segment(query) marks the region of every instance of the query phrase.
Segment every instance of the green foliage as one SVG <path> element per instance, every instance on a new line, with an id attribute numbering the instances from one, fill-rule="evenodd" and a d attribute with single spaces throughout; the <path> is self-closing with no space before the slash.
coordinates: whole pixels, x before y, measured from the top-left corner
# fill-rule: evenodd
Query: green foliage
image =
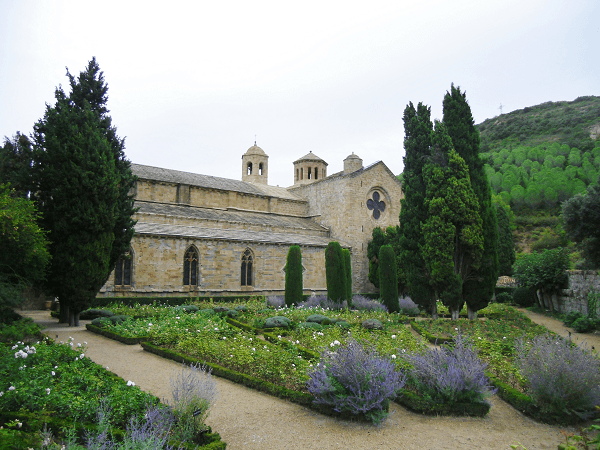
<path id="1" fill-rule="evenodd" d="M 503 292 L 496 295 L 496 302 L 499 303 L 508 303 L 512 301 L 513 297 L 508 293 L 507 292 Z"/>
<path id="2" fill-rule="evenodd" d="M 534 305 L 535 301 L 534 296 L 534 292 L 530 288 L 526 287 L 519 287 L 514 291 L 513 296 L 513 302 L 519 306 L 524 307 L 529 307 Z"/>
<path id="3" fill-rule="evenodd" d="M 14 189 L 19 197 L 26 198 L 31 186 L 31 176 L 32 148 L 31 143 L 27 137 L 17 132 L 17 134 L 11 139 L 5 138 L 4 145 L 0 147 L 0 177 L 1 183 L 10 184 L 11 189 Z"/>
<path id="4" fill-rule="evenodd" d="M 21 291 L 26 287 L 43 280 L 45 268 L 50 260 L 46 235 L 36 222 L 38 215 L 33 203 L 25 198 L 17 197 L 15 191 L 11 191 L 8 186 L 0 184 L 0 309 L 6 306 L 17 307 L 22 303 Z"/>
<path id="5" fill-rule="evenodd" d="M 512 267 L 516 259 L 514 241 L 512 232 L 514 228 L 514 215 L 509 207 L 501 198 L 496 196 L 494 199 L 494 205 L 496 209 L 496 213 L 498 228 L 498 253 L 499 275 L 506 275 L 510 276 L 512 273 Z"/>
<path id="6" fill-rule="evenodd" d="M 347 297 L 346 278 L 346 272 L 342 248 L 338 242 L 330 242 L 327 247 L 325 253 L 326 278 L 328 298 L 334 301 L 343 301 Z"/>
<path id="7" fill-rule="evenodd" d="M 579 194 L 563 204 L 562 217 L 565 224 L 565 230 L 570 239 L 580 244 L 584 251 L 585 258 L 595 268 L 600 267 L 600 181 L 589 187 L 584 195 Z"/>
<path id="8" fill-rule="evenodd" d="M 539 289 L 549 291 L 559 289 L 564 286 L 567 281 L 567 271 L 569 267 L 569 260 L 567 252 L 563 249 L 555 249 L 551 250 L 545 250 L 540 253 L 535 253 L 523 256 L 517 260 L 514 266 L 514 276 L 522 286 L 535 290 Z"/>
<path id="9" fill-rule="evenodd" d="M 399 303 L 396 261 L 394 251 L 390 245 L 385 245 L 380 248 L 379 259 L 380 287 L 381 301 L 387 308 L 389 312 L 399 312 Z"/>
<path id="10" fill-rule="evenodd" d="M 404 143 L 405 153 L 404 160 L 403 185 L 404 197 L 401 201 L 400 224 L 398 228 L 398 261 L 399 275 L 398 279 L 401 292 L 410 296 L 413 301 L 431 314 L 435 314 L 436 299 L 434 287 L 430 284 L 429 273 L 421 250 L 425 245 L 424 235 L 421 231 L 421 224 L 428 219 L 428 209 L 425 204 L 426 192 L 426 185 L 423 175 L 423 168 L 431 154 L 431 148 L 433 128 L 430 108 L 420 102 L 416 109 L 412 102 L 405 108 L 403 117 L 405 134 Z"/>
<path id="11" fill-rule="evenodd" d="M 106 108 L 106 86 L 94 58 L 77 80 L 68 73 L 72 92 L 68 97 L 60 87 L 55 90 L 56 105 L 47 107 L 44 116 L 34 127 L 34 158 L 35 199 L 42 215 L 41 226 L 48 231 L 52 260 L 46 285 L 47 292 L 60 298 L 62 314 L 68 307 L 72 324 L 78 322 L 78 314 L 92 303 L 97 293 L 108 277 L 117 258 L 129 244 L 133 231 L 131 219 L 133 200 L 128 191 L 133 185 L 133 178 L 127 176 L 128 165 L 122 152 L 123 142 L 117 138 Z"/>
<path id="12" fill-rule="evenodd" d="M 451 310 L 452 316 L 456 319 L 463 304 L 463 283 L 469 277 L 472 270 L 479 267 L 483 250 L 482 220 L 479 214 L 479 204 L 471 186 L 467 165 L 452 147 L 452 143 L 442 123 L 436 120 L 433 138 L 433 154 L 423 171 L 427 189 L 425 201 L 429 216 L 422 226 L 424 245 L 421 250 L 431 282 L 443 303 Z"/>
<path id="13" fill-rule="evenodd" d="M 475 127 L 470 107 L 466 99 L 466 94 L 460 91 L 459 87 L 452 85 L 450 91 L 446 93 L 443 103 L 443 122 L 451 139 L 454 149 L 464 160 L 467 167 L 471 187 L 475 195 L 479 215 L 481 222 L 481 235 L 483 239 L 481 257 L 468 269 L 470 273 L 463 275 L 462 298 L 467 304 L 470 315 L 486 306 L 491 300 L 494 294 L 494 289 L 498 276 L 498 229 L 496 211 L 491 202 L 491 191 L 488 177 L 484 168 L 484 163 L 480 156 L 480 141 L 479 134 Z"/>
<path id="14" fill-rule="evenodd" d="M 301 249 L 296 245 L 292 245 L 288 251 L 285 276 L 285 304 L 288 306 L 296 305 L 303 301 L 303 275 Z"/>
<path id="15" fill-rule="evenodd" d="M 348 307 L 351 308 L 352 306 L 352 273 L 351 254 L 349 249 L 343 249 L 342 252 L 343 252 L 345 271 L 346 281 L 345 279 L 346 285 L 346 299 L 348 303 Z"/>

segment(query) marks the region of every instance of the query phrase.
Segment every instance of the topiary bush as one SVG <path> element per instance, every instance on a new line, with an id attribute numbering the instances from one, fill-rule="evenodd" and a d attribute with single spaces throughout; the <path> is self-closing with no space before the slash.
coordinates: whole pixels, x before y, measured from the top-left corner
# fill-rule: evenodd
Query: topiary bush
<path id="1" fill-rule="evenodd" d="M 524 307 L 528 307 L 533 306 L 535 302 L 534 293 L 532 290 L 526 287 L 520 287 L 516 288 L 513 294 L 513 302 L 519 306 Z"/>
<path id="2" fill-rule="evenodd" d="M 289 318 L 282 316 L 274 316 L 276 317 L 272 317 L 265 320 L 264 328 L 288 328 L 291 324 L 291 322 Z"/>
<path id="3" fill-rule="evenodd" d="M 377 319 L 371 318 L 373 319 L 367 319 L 362 322 L 362 327 L 368 329 L 375 329 L 379 330 L 383 329 L 383 325 L 382 322 Z"/>
<path id="4" fill-rule="evenodd" d="M 95 319 L 99 317 L 109 317 L 114 316 L 113 312 L 107 309 L 89 309 L 80 313 L 80 319 L 83 320 L 91 320 Z"/>
<path id="5" fill-rule="evenodd" d="M 380 292 L 382 302 L 387 308 L 390 313 L 395 312 L 399 312 L 399 302 L 398 289 L 397 270 L 396 257 L 391 245 L 384 245 L 380 248 L 379 257 Z"/>
<path id="6" fill-rule="evenodd" d="M 297 245 L 292 245 L 289 249 L 287 257 L 285 273 L 285 304 L 288 306 L 298 305 L 303 299 L 303 275 L 301 251 L 300 247 Z"/>
<path id="7" fill-rule="evenodd" d="M 336 302 L 341 302 L 345 300 L 347 295 L 346 282 L 346 273 L 342 249 L 339 243 L 334 241 L 329 243 L 325 252 L 326 280 L 328 298 Z"/>
<path id="8" fill-rule="evenodd" d="M 497 294 L 495 298 L 496 298 L 496 303 L 510 303 L 514 297 L 510 295 L 510 294 L 506 292 L 502 292 L 502 293 Z"/>
<path id="9" fill-rule="evenodd" d="M 595 329 L 595 321 L 586 317 L 581 317 L 572 322 L 572 327 L 576 332 L 581 333 L 586 333 Z"/>
<path id="10" fill-rule="evenodd" d="M 536 336 L 530 344 L 523 339 L 517 341 L 515 347 L 516 356 L 515 361 L 520 373 L 527 381 L 527 394 L 531 396 L 535 403 L 543 413 L 553 416 L 575 415 L 583 419 L 593 416 L 595 406 L 600 404 L 600 361 L 590 350 L 574 345 L 559 336 L 546 335 Z"/>
<path id="11" fill-rule="evenodd" d="M 568 313 L 567 314 L 563 321 L 564 325 L 568 327 L 572 327 L 574 322 L 581 318 L 585 317 L 582 312 L 576 311 L 572 311 Z"/>
<path id="12" fill-rule="evenodd" d="M 352 309 L 352 273 L 351 258 L 351 254 L 349 249 L 343 249 L 342 251 L 344 259 L 345 277 L 346 294 L 345 299 L 348 303 L 348 307 Z"/>
<path id="13" fill-rule="evenodd" d="M 342 414 L 363 415 L 377 425 L 388 416 L 389 400 L 396 397 L 404 385 L 405 377 L 401 372 L 397 371 L 391 359 L 380 356 L 376 350 L 371 345 L 361 343 L 353 339 L 349 339 L 346 344 L 336 348 L 335 352 L 325 351 L 321 354 L 320 362 L 309 375 L 307 386 L 308 390 L 315 398 L 314 403 L 330 406 L 334 411 Z"/>

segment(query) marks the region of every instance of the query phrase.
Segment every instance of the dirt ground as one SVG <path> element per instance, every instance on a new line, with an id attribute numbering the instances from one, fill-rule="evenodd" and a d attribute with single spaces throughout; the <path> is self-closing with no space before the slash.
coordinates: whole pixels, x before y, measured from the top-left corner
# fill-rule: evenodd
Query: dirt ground
<path id="1" fill-rule="evenodd" d="M 219 397 L 212 409 L 208 420 L 214 431 L 219 432 L 230 450 L 247 449 L 275 450 L 288 449 L 412 449 L 418 450 L 449 449 L 510 449 L 510 444 L 520 443 L 529 450 L 556 449 L 558 444 L 564 440 L 560 432 L 563 428 L 538 423 L 520 413 L 496 396 L 491 397 L 492 407 L 485 418 L 430 417 L 413 413 L 392 403 L 390 417 L 380 426 L 345 421 L 321 415 L 301 406 L 244 387 L 217 377 Z M 134 381 L 140 388 L 166 400 L 170 398 L 169 380 L 173 372 L 180 369 L 179 364 L 143 351 L 139 345 L 126 345 L 88 332 L 84 326 L 69 328 L 52 318 L 48 311 L 20 311 L 22 315 L 29 317 L 46 327 L 45 333 L 58 342 L 73 338 L 87 347 L 86 356 L 127 380 Z M 561 324 L 557 320 L 526 312 L 532 319 L 564 335 L 566 330 L 553 329 Z M 585 335 L 576 337 L 600 348 L 598 336 Z"/>

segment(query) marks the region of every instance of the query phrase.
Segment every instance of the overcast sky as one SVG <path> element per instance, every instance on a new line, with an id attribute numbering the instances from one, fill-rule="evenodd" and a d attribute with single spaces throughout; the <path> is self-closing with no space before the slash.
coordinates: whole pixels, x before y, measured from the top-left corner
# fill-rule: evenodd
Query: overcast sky
<path id="1" fill-rule="evenodd" d="M 241 155 L 256 141 L 269 156 L 269 185 L 293 185 L 293 161 L 311 151 L 329 163 L 328 174 L 343 170 L 343 159 L 354 151 L 367 165 L 382 159 L 395 174 L 403 172 L 403 111 L 409 101 L 431 105 L 432 117 L 441 119 L 443 96 L 453 82 L 466 92 L 476 123 L 503 113 L 548 101 L 572 100 L 583 95 L 600 95 L 600 0 L 406 1 L 206 1 L 184 2 L 68 1 L 0 1 L 0 137 L 31 133 L 34 123 L 44 115 L 45 103 L 53 104 L 55 87 L 61 84 L 68 90 L 65 66 L 76 76 L 95 55 L 109 86 L 108 106 L 119 135 L 126 138 L 126 153 L 131 162 L 241 180 Z"/>

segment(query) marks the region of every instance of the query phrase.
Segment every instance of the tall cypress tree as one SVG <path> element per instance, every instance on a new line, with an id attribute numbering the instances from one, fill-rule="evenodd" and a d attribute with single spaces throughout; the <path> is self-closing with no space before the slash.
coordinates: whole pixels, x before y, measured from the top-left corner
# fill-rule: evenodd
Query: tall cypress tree
<path id="1" fill-rule="evenodd" d="M 288 306 L 296 305 L 303 301 L 303 281 L 301 248 L 297 245 L 292 245 L 288 251 L 285 275 L 285 304 Z"/>
<path id="2" fill-rule="evenodd" d="M 482 221 L 479 215 L 479 206 L 472 188 L 467 167 L 464 161 L 452 147 L 452 142 L 441 122 L 436 121 L 432 141 L 432 154 L 423 170 L 423 176 L 426 186 L 425 206 L 429 215 L 422 225 L 424 244 L 421 249 L 431 284 L 441 300 L 449 309 L 453 319 L 457 319 L 464 302 L 463 297 L 463 290 L 465 282 L 480 265 L 483 250 Z"/>
<path id="3" fill-rule="evenodd" d="M 343 254 L 341 246 L 338 242 L 333 241 L 328 244 L 325 252 L 326 280 L 328 294 L 328 298 L 336 302 L 341 302 L 346 299 L 347 294 L 346 283 L 346 274 Z"/>
<path id="4" fill-rule="evenodd" d="M 114 207 L 117 215 L 114 230 L 114 240 L 112 247 L 109 265 L 112 269 L 120 257 L 128 252 L 136 221 L 133 218 L 134 210 L 134 196 L 131 189 L 135 186 L 136 178 L 132 173 L 130 163 L 124 152 L 125 146 L 124 139 L 118 137 L 116 128 L 112 124 L 112 119 L 107 108 L 108 94 L 108 86 L 105 81 L 103 74 L 94 56 L 89 62 L 85 71 L 81 72 L 77 78 L 67 72 L 71 89 L 70 99 L 73 105 L 81 109 L 87 106 L 96 114 L 96 118 L 99 128 L 109 143 L 114 158 L 116 171 L 119 178 L 118 187 L 118 197 Z"/>
<path id="5" fill-rule="evenodd" d="M 446 93 L 443 103 L 443 122 L 451 139 L 455 150 L 464 160 L 467 165 L 472 187 L 479 203 L 479 214 L 483 222 L 483 255 L 480 267 L 465 280 L 463 287 L 463 298 L 467 305 L 470 319 L 474 318 L 477 311 L 485 307 L 492 299 L 498 276 L 498 236 L 496 212 L 491 202 L 491 190 L 487 176 L 484 169 L 484 161 L 479 157 L 480 145 L 479 134 L 475 127 L 470 107 L 466 99 L 466 94 L 452 84 L 450 92 Z"/>
<path id="6" fill-rule="evenodd" d="M 426 187 L 423 178 L 423 167 L 431 153 L 431 138 L 433 130 L 430 108 L 421 103 L 415 108 L 412 102 L 405 108 L 403 120 L 405 132 L 404 146 L 405 150 L 403 178 L 403 186 L 404 197 L 401 202 L 400 223 L 398 228 L 399 244 L 399 280 L 402 290 L 408 293 L 412 300 L 427 310 L 433 317 L 437 319 L 436 299 L 435 292 L 430 283 L 429 275 L 421 252 L 424 242 L 421 226 L 427 219 L 428 213 L 425 205 Z"/>
<path id="7" fill-rule="evenodd" d="M 380 249 L 379 258 L 380 270 L 379 268 L 380 280 L 380 287 L 381 301 L 387 308 L 390 313 L 395 312 L 399 312 L 399 301 L 398 290 L 397 273 L 396 256 L 391 246 L 392 245 L 383 245 Z"/>
<path id="8" fill-rule="evenodd" d="M 351 258 L 351 254 L 349 249 L 342 249 L 344 259 L 345 277 L 346 278 L 345 282 L 346 288 L 346 297 L 348 308 L 352 307 L 352 273 Z"/>
<path id="9" fill-rule="evenodd" d="M 133 234 L 131 213 L 126 217 L 124 204 L 132 205 L 130 199 L 123 203 L 133 182 L 121 170 L 127 163 L 122 152 L 122 140 L 118 140 L 104 105 L 106 101 L 106 86 L 93 59 L 87 70 L 80 76 L 81 80 L 99 80 L 95 87 L 81 86 L 69 75 L 72 85 L 72 98 L 60 88 L 55 91 L 56 105 L 47 106 L 44 117 L 34 126 L 34 179 L 37 184 L 33 190 L 38 207 L 42 215 L 41 225 L 48 233 L 52 258 L 46 285 L 47 292 L 58 297 L 61 303 L 61 320 L 67 314 L 70 325 L 78 325 L 79 312 L 90 306 L 98 291 L 106 281 L 118 256 L 117 250 Z M 99 97 L 94 94 L 99 85 L 103 93 Z"/>

